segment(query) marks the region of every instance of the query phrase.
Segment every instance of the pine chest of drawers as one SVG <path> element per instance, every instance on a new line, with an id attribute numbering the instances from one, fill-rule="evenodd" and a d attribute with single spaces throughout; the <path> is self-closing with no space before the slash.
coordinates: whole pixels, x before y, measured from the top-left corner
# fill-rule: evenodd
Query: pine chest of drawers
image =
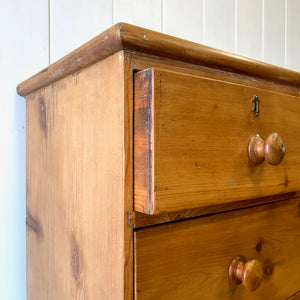
<path id="1" fill-rule="evenodd" d="M 284 299 L 295 297 L 300 289 L 300 210 L 299 206 L 300 174 L 300 74 L 277 67 L 130 25 L 120 23 L 19 85 L 18 93 L 27 99 L 27 201 L 26 210 L 27 238 L 27 299 Z"/>

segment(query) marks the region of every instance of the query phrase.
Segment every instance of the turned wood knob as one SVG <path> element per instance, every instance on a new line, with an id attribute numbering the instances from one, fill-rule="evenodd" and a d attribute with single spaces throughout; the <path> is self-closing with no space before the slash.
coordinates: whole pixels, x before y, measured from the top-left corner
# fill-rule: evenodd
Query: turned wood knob
<path id="1" fill-rule="evenodd" d="M 231 281 L 236 284 L 242 283 L 245 288 L 250 291 L 256 290 L 260 285 L 263 279 L 263 270 L 262 265 L 259 261 L 254 259 L 246 261 L 244 257 L 238 255 L 231 263 L 229 270 L 229 277 Z"/>
<path id="2" fill-rule="evenodd" d="M 257 134 L 250 139 L 248 147 L 248 153 L 250 161 L 255 164 L 259 164 L 266 160 L 269 164 L 274 165 L 278 165 L 283 159 L 285 152 L 285 145 L 283 140 L 281 136 L 277 133 L 272 133 L 266 138 L 265 142 L 259 134 Z"/>

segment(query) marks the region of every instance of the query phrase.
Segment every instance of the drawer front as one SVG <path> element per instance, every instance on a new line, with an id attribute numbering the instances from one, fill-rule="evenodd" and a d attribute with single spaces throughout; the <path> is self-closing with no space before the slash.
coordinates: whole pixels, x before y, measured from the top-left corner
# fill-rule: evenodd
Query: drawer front
<path id="1" fill-rule="evenodd" d="M 135 74 L 134 117 L 134 196 L 135 210 L 149 214 L 157 214 L 229 203 L 296 191 L 300 189 L 300 147 L 299 98 L 282 94 L 231 83 L 157 69 L 148 69 Z M 279 134 L 284 140 L 286 152 L 282 162 L 274 167 L 265 161 L 257 165 L 250 162 L 248 155 L 248 146 L 250 138 L 258 134 L 264 139 L 274 132 Z M 253 105 L 252 100 L 256 94 L 259 98 L 259 115 L 255 117 L 252 111 Z"/>
<path id="2" fill-rule="evenodd" d="M 276 203 L 225 213 L 141 229 L 135 232 L 135 299 L 265 299 L 286 299 L 300 290 L 300 218 L 298 214 L 298 206 L 299 198 Z M 247 261 L 254 260 L 260 264 L 262 281 L 259 287 L 254 291 L 249 291 L 241 284 L 232 284 L 229 279 L 229 267 L 231 263 L 237 256 L 243 256 Z M 254 275 L 250 273 L 246 276 Z"/>

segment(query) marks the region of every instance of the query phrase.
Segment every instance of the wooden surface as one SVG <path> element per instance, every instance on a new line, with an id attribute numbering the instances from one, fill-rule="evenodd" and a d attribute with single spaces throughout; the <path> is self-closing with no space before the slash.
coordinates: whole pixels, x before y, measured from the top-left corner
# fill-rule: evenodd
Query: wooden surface
<path id="1" fill-rule="evenodd" d="M 201 207 L 193 209 L 182 210 L 177 212 L 164 213 L 156 215 L 150 215 L 142 213 L 135 211 L 128 211 L 128 223 L 135 228 L 139 228 L 151 226 L 164 223 L 177 221 L 194 217 L 227 211 L 234 210 L 242 208 L 254 206 L 285 200 L 293 198 L 300 196 L 299 192 L 294 192 L 292 193 L 282 194 L 266 197 L 254 199 L 244 200 L 229 203 L 225 203 L 220 205 Z"/>
<path id="2" fill-rule="evenodd" d="M 209 82 L 232 87 L 239 86 L 228 82 L 239 83 L 244 97 L 248 90 L 255 90 L 264 95 L 269 94 L 266 90 L 273 90 L 285 104 L 294 98 L 281 94 L 299 95 L 299 74 L 238 57 L 237 62 L 244 66 L 243 70 L 234 61 L 234 56 L 215 50 L 125 24 L 119 24 L 19 86 L 19 92 L 24 95 L 36 91 L 27 97 L 27 295 L 29 299 L 133 299 L 133 227 L 149 226 L 204 214 L 286 199 L 297 194 L 293 192 L 251 200 L 235 199 L 220 203 L 210 198 L 202 207 L 192 208 L 171 203 L 172 211 L 162 210 L 160 215 L 149 216 L 133 211 L 133 126 L 132 122 L 133 102 L 133 70 L 141 70 L 147 67 L 159 66 L 184 73 L 183 77 L 195 78 L 199 75 L 217 80 L 204 79 Z M 184 235 L 191 238 L 195 220 L 208 220 L 214 224 L 215 217 L 223 222 L 218 228 L 225 229 L 233 213 L 238 219 L 238 214 L 251 209 L 182 222 L 177 222 L 153 228 L 149 237 L 163 228 L 179 228 L 180 224 L 192 224 Z M 285 193 L 292 190 L 294 182 L 290 172 L 300 161 L 294 159 L 284 167 L 287 176 L 280 177 L 280 172 L 275 176 L 279 181 L 280 186 L 276 187 L 272 176 L 261 183 L 270 182 L 269 189 Z M 289 139 L 297 133 L 296 122 L 289 116 L 297 110 L 288 105 L 276 119 L 290 125 Z M 142 283 L 151 287 L 160 277 L 148 277 L 148 264 L 135 279 L 138 285 Z M 269 117 L 267 125 L 260 121 L 256 127 L 255 120 L 244 118 L 244 109 L 239 119 L 245 120 L 257 129 L 263 128 L 267 132 L 274 119 Z M 145 250 L 143 233 L 151 228 L 136 232 L 137 250 L 139 246 L 148 255 L 154 245 Z M 252 207 L 251 211 L 260 211 L 267 223 L 272 210 L 265 206 L 266 210 Z M 286 238 L 291 222 L 281 222 L 275 218 L 285 233 Z M 263 243 L 269 249 L 277 246 L 275 238 Z M 224 101 L 218 109 L 229 112 L 228 102 Z M 294 273 L 286 288 L 292 284 L 296 273 L 288 264 L 287 269 Z M 209 244 L 211 240 L 204 231 L 202 242 Z M 200 283 L 194 281 L 195 273 L 190 278 L 195 290 Z M 259 176 L 266 171 L 251 170 L 253 176 Z M 166 266 L 160 261 L 154 261 L 157 269 Z M 236 253 L 232 256 L 241 254 L 251 258 L 246 248 L 242 253 Z M 154 251 L 160 250 L 163 239 L 159 239 L 158 247 Z M 174 198 L 183 196 L 175 190 Z M 279 113 L 276 105 L 271 112 Z M 168 244 L 176 243 L 171 236 Z M 146 257 L 139 251 L 136 257 Z M 182 52 L 184 48 L 190 45 L 189 51 Z M 127 51 L 113 54 L 123 48 Z M 266 187 L 260 187 L 259 196 Z M 171 51 L 162 50 L 169 45 Z M 225 66 L 226 62 L 231 64 L 230 69 Z M 201 230 L 196 232 L 201 237 L 203 228 Z M 207 254 L 209 260 L 211 253 L 210 248 Z M 149 43 L 150 39 L 153 43 L 152 50 Z M 236 223 L 230 232 L 237 228 Z M 171 292 L 179 290 L 176 286 Z M 179 283 L 179 289 L 185 284 Z M 221 250 L 216 255 L 223 255 Z M 293 145 L 292 149 L 300 151 Z M 220 247 L 227 246 L 221 242 Z M 174 257 L 174 268 L 177 262 Z M 286 202 L 281 202 L 284 208 Z M 252 182 L 256 185 L 261 182 Z"/>
<path id="3" fill-rule="evenodd" d="M 299 300 L 300 298 L 300 291 L 295 294 L 286 299 L 287 300 Z"/>
<path id="4" fill-rule="evenodd" d="M 118 53 L 82 71 L 57 82 L 52 85 L 29 96 L 27 100 L 27 296 L 29 300 L 51 299 L 131 299 L 133 294 L 132 227 L 127 225 L 127 212 L 133 205 L 127 200 L 132 198 L 132 160 L 132 150 L 128 140 L 132 139 L 128 129 L 132 131 L 131 118 L 128 113 L 124 114 L 124 110 L 130 109 L 130 104 L 124 102 L 124 80 L 123 53 Z"/>
<path id="5" fill-rule="evenodd" d="M 250 87 L 157 69 L 149 69 L 135 74 L 134 117 L 135 121 L 134 146 L 135 168 L 134 193 L 134 203 L 136 211 L 152 214 L 164 213 L 209 206 L 291 192 L 299 190 L 300 158 L 298 154 L 300 150 L 297 133 L 300 129 L 298 125 L 299 98 Z M 283 161 L 277 166 L 271 166 L 266 163 L 256 166 L 249 161 L 247 150 L 250 137 L 258 133 L 264 138 L 274 131 L 282 136 L 286 146 L 286 154 Z M 260 115 L 255 118 L 252 112 L 252 98 L 257 94 L 260 99 Z"/>
<path id="6" fill-rule="evenodd" d="M 60 60 L 33 76 L 19 85 L 17 89 L 19 94 L 24 96 L 36 90 L 77 71 L 82 69 L 115 53 L 121 50 L 129 50 L 141 52 L 192 63 L 197 65 L 201 65 L 221 70 L 234 72 L 240 74 L 245 74 L 256 77 L 265 79 L 269 81 L 293 86 L 300 87 L 300 74 L 294 71 L 288 70 L 226 52 L 156 32 L 124 23 L 118 23 L 89 42 L 69 54 Z"/>
<path id="7" fill-rule="evenodd" d="M 51 250 L 49 226 L 49 208 L 50 204 L 47 197 L 48 183 L 48 173 L 44 171 L 47 170 L 49 165 L 47 157 L 47 138 L 45 130 L 46 112 L 45 90 L 43 89 L 27 97 L 26 106 L 26 206 L 26 266 L 27 299 L 37 300 L 42 298 L 47 299 L 51 299 L 47 296 L 51 294 L 51 275 L 50 271 L 52 267 L 48 255 Z"/>
<path id="8" fill-rule="evenodd" d="M 128 221 L 128 212 L 133 210 L 133 156 L 133 100 L 133 73 L 130 62 L 126 59 L 126 53 L 122 50 L 122 55 L 123 71 L 123 109 L 122 107 L 118 113 L 123 114 L 123 141 L 124 145 L 123 166 L 123 187 L 122 185 L 123 193 L 123 214 L 124 240 L 125 244 L 123 249 L 124 253 L 123 259 L 124 275 L 123 279 L 124 281 L 123 289 L 124 295 L 124 299 L 133 299 L 134 295 L 133 262 L 134 252 L 133 229 L 132 225 Z"/>
<path id="9" fill-rule="evenodd" d="M 235 73 L 231 71 L 226 71 L 212 68 L 201 65 L 197 65 L 190 63 L 158 56 L 151 55 L 143 53 L 131 51 L 125 51 L 125 56 L 131 63 L 133 70 L 137 71 L 141 71 L 148 68 L 163 68 L 167 70 L 181 73 L 185 73 L 191 75 L 195 75 L 228 82 L 250 86 L 257 88 L 270 90 L 281 93 L 297 96 L 299 96 L 299 88 L 292 86 L 288 84 L 281 84 L 266 80 L 261 78 L 255 77 L 250 76 L 245 74 Z"/>
<path id="10" fill-rule="evenodd" d="M 282 300 L 299 291 L 300 276 L 299 272 L 300 264 L 299 256 L 300 238 L 299 228 L 300 220 L 297 206 L 300 199 L 293 199 L 288 201 L 225 213 L 141 229 L 135 231 L 135 291 L 136 299 L 159 299 L 163 294 L 163 299 L 266 299 Z M 238 255 L 243 255 L 247 260 L 256 259 L 262 262 L 264 271 L 264 278 L 260 287 L 255 292 L 249 292 L 241 285 L 234 285 L 229 282 L 228 269 L 231 262 Z"/>
<path id="11" fill-rule="evenodd" d="M 153 72 L 140 72 L 135 74 L 134 79 L 134 200 L 134 210 L 149 214 L 153 212 L 154 180 L 153 176 L 154 158 L 153 137 L 152 130 L 153 114 L 152 99 L 153 82 L 152 80 Z"/>
<path id="12" fill-rule="evenodd" d="M 104 59 L 109 56 L 123 49 L 122 48 L 121 41 L 119 37 L 119 30 L 120 24 L 116 24 L 96 37 L 69 54 L 39 72 L 30 78 L 18 85 L 17 89 L 18 95 L 25 96 L 42 87 L 44 87 L 73 73 L 81 70 L 95 63 Z"/>

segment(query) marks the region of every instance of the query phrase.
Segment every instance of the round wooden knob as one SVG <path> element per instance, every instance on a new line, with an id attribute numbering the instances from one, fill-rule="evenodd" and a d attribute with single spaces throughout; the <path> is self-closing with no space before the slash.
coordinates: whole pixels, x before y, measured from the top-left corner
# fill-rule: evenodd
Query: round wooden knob
<path id="1" fill-rule="evenodd" d="M 278 165 L 283 159 L 285 152 L 285 145 L 283 140 L 281 136 L 277 133 L 271 133 L 264 141 L 258 133 L 250 139 L 248 147 L 248 153 L 250 161 L 255 164 L 259 164 L 266 160 L 269 164 L 274 165 Z"/>
<path id="2" fill-rule="evenodd" d="M 245 288 L 250 291 L 256 290 L 260 285 L 263 279 L 263 270 L 262 265 L 259 261 L 254 259 L 246 261 L 244 257 L 238 255 L 231 263 L 229 270 L 229 277 L 231 281 L 236 284 L 242 283 Z"/>

